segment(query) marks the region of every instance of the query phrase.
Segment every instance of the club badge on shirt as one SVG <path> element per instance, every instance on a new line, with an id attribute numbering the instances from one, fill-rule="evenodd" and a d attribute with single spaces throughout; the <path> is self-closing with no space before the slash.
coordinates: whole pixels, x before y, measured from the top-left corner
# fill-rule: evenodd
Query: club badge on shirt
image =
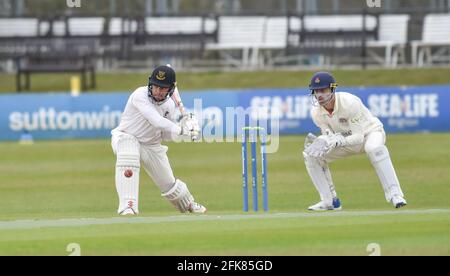
<path id="1" fill-rule="evenodd" d="M 341 134 L 345 137 L 351 136 L 352 135 L 352 131 L 350 130 L 346 132 L 342 132 Z"/>
<path id="2" fill-rule="evenodd" d="M 339 123 L 343 125 L 348 125 L 349 124 L 348 119 L 344 118 L 339 118 Z"/>

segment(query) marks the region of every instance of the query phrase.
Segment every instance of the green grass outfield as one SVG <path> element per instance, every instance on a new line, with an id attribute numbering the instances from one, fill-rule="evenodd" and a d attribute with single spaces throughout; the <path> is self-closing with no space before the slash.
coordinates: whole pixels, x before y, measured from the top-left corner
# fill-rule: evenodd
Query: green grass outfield
<path id="1" fill-rule="evenodd" d="M 278 71 L 240 72 L 221 72 L 193 73 L 181 72 L 177 74 L 177 81 L 181 91 L 229 88 L 228 89 L 263 88 L 280 88 L 307 87 L 314 71 Z M 388 70 L 384 69 L 356 70 L 331 70 L 340 86 L 402 86 L 435 85 L 450 84 L 450 68 L 416 69 L 398 69 Z M 146 73 L 97 73 L 97 91 L 131 91 L 139 86 L 146 85 L 150 71 Z M 70 91 L 70 74 L 37 74 L 31 76 L 31 88 L 33 92 L 64 91 Z M 0 93 L 10 93 L 16 91 L 15 75 L 0 74 Z"/>
<path id="2" fill-rule="evenodd" d="M 118 218 L 115 213 L 117 206 L 117 197 L 114 184 L 114 158 L 108 140 L 49 141 L 24 146 L 9 142 L 0 144 L 0 208 L 0 255 L 68 255 L 66 248 L 69 243 L 79 243 L 82 255 L 367 255 L 367 244 L 376 243 L 380 245 L 382 255 L 450 255 L 450 171 L 450 134 L 388 135 L 388 146 L 409 205 L 398 211 L 386 202 L 374 170 L 364 155 L 348 158 L 332 164 L 331 168 L 344 211 L 315 214 L 304 211 L 307 206 L 317 201 L 318 197 L 307 175 L 300 152 L 304 136 L 287 136 L 281 138 L 279 152 L 268 155 L 269 197 L 270 213 L 242 213 L 240 143 L 190 143 L 170 144 L 169 157 L 176 176 L 187 182 L 197 200 L 208 207 L 208 215 L 181 215 L 164 199 L 146 174 L 141 172 L 140 216 L 136 218 Z"/>

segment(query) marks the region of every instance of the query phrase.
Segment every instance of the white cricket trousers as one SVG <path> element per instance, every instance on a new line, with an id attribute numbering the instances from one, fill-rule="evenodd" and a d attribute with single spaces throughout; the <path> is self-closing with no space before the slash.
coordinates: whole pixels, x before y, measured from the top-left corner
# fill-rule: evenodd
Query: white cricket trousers
<path id="1" fill-rule="evenodd" d="M 159 188 L 162 194 L 170 190 L 174 184 L 176 179 L 175 178 L 167 156 L 168 147 L 160 144 L 148 145 L 137 143 L 139 146 L 140 159 L 143 166 L 148 175 L 150 176 L 153 181 Z M 125 138 L 130 139 L 137 139 L 133 136 L 119 131 L 113 131 L 112 136 L 111 144 L 114 152 L 117 156 L 117 145 L 120 140 Z"/>
<path id="2" fill-rule="evenodd" d="M 324 156 L 325 161 L 328 163 L 344 158 L 349 156 L 358 154 L 371 152 L 381 146 L 385 144 L 386 140 L 386 135 L 384 130 L 374 131 L 365 136 L 364 143 L 353 146 L 342 147 L 336 148 Z"/>

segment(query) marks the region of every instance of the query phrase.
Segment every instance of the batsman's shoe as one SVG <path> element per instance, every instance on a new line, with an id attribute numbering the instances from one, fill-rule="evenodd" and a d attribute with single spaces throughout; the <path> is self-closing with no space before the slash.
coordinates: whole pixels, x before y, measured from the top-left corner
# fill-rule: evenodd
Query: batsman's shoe
<path id="1" fill-rule="evenodd" d="M 331 211 L 336 210 L 334 211 L 341 210 L 342 208 L 339 198 L 334 198 L 332 204 L 325 203 L 324 201 L 321 201 L 318 203 L 309 207 L 308 208 L 309 211 Z"/>
<path id="2" fill-rule="evenodd" d="M 316 204 L 309 207 L 308 208 L 309 211 L 326 211 L 333 210 L 334 208 L 332 204 L 328 204 L 322 201 L 320 201 L 320 202 Z"/>
<path id="3" fill-rule="evenodd" d="M 139 213 L 132 208 L 127 208 L 119 212 L 119 215 L 124 215 L 122 216 L 129 215 L 136 215 Z"/>
<path id="4" fill-rule="evenodd" d="M 189 207 L 188 209 L 190 213 L 197 213 L 199 214 L 206 213 L 207 209 L 202 205 L 198 203 L 194 202 L 192 202 Z"/>
<path id="5" fill-rule="evenodd" d="M 405 199 L 402 196 L 396 195 L 392 197 L 391 201 L 394 207 L 396 208 L 400 208 L 407 205 L 407 203 Z"/>

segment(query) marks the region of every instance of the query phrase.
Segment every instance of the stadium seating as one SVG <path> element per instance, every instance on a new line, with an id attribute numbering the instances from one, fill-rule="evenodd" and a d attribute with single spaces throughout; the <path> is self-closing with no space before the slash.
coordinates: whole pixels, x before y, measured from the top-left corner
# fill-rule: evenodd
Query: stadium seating
<path id="1" fill-rule="evenodd" d="M 225 60 L 233 65 L 249 68 L 262 67 L 267 63 L 271 64 L 273 61 L 273 53 L 276 52 L 283 54 L 288 42 L 288 20 L 295 22 L 296 18 L 260 16 L 224 16 L 218 18 L 218 33 L 216 42 L 207 44 L 206 51 L 218 51 Z M 239 55 L 232 55 L 237 51 Z M 300 22 L 297 19 L 296 23 Z M 292 23 L 297 26 L 298 24 Z"/>
<path id="2" fill-rule="evenodd" d="M 408 24 L 410 17 L 409 15 L 380 15 L 379 20 L 378 35 L 377 40 L 371 40 L 367 42 L 368 52 L 373 58 L 383 64 L 387 67 L 396 67 L 400 58 L 405 62 L 405 48 L 408 41 Z M 375 51 L 377 49 L 385 49 L 384 58 L 380 58 Z"/>
<path id="3" fill-rule="evenodd" d="M 363 30 L 364 24 L 362 15 L 318 15 L 316 16 L 305 16 L 304 25 L 304 29 L 308 31 L 324 32 L 335 31 L 359 31 Z M 365 24 L 367 30 L 373 30 L 376 26 L 376 20 L 374 16 L 366 16 L 366 20 Z"/>
<path id="4" fill-rule="evenodd" d="M 228 62 L 235 63 L 235 65 L 245 67 L 254 66 L 257 62 L 256 52 L 252 50 L 261 45 L 263 41 L 266 17 L 260 16 L 223 16 L 218 19 L 217 42 L 207 44 L 205 49 L 208 51 L 218 51 Z M 241 61 L 236 61 L 232 54 L 233 51 L 237 51 L 241 52 Z"/>
<path id="5" fill-rule="evenodd" d="M 42 35 L 48 32 L 49 24 L 39 24 L 41 23 L 38 19 L 32 18 L 0 18 L 0 38 L 37 37 Z"/>
<path id="6" fill-rule="evenodd" d="M 405 61 L 405 51 L 408 44 L 408 26 L 411 15 L 401 14 L 391 14 L 385 15 L 369 14 L 312 15 L 291 14 L 287 16 L 216 16 L 212 17 L 200 16 L 162 16 L 129 18 L 115 17 L 62 17 L 41 19 L 35 18 L 0 18 L 0 61 L 9 60 L 22 55 L 38 55 L 50 51 L 66 50 L 60 45 L 69 45 L 76 41 L 79 48 L 74 50 L 83 56 L 90 55 L 112 64 L 121 61 L 133 60 L 151 62 L 158 59 L 205 59 L 209 52 L 218 53 L 220 64 L 246 68 L 262 68 L 276 64 L 287 64 L 295 58 L 298 65 L 299 57 L 309 58 L 309 64 L 321 65 L 332 64 L 354 64 L 358 61 L 374 61 L 387 67 L 396 67 L 398 63 Z M 412 64 L 420 66 L 438 61 L 450 60 L 445 51 L 450 47 L 450 14 L 429 14 L 424 18 L 422 41 L 411 41 L 412 53 Z"/>
<path id="7" fill-rule="evenodd" d="M 264 26 L 265 30 L 263 36 L 261 44 L 256 47 L 254 56 L 258 57 L 258 65 L 262 67 L 266 65 L 266 64 L 270 65 L 274 62 L 274 58 L 278 58 L 273 56 L 274 53 L 279 53 L 279 56 L 283 55 L 288 43 L 288 17 L 268 17 Z"/>
<path id="8" fill-rule="evenodd" d="M 52 31 L 51 35 L 57 37 L 63 37 L 67 35 L 66 28 L 66 21 L 62 20 L 54 20 L 56 21 L 52 21 Z"/>
<path id="9" fill-rule="evenodd" d="M 99 36 L 103 34 L 104 28 L 105 18 L 101 17 L 91 17 L 81 18 L 74 17 L 68 19 L 68 28 L 70 36 Z"/>
<path id="10" fill-rule="evenodd" d="M 136 33 L 137 29 L 137 22 L 134 20 L 117 17 L 114 17 L 109 20 L 108 31 L 108 35 L 111 36 L 119 36 L 128 34 L 132 34 Z"/>
<path id="11" fill-rule="evenodd" d="M 215 20 L 199 17 L 149 17 L 145 19 L 146 32 L 151 35 L 154 34 L 168 34 L 166 35 L 175 34 L 192 34 L 211 33 L 215 31 L 216 27 Z"/>
<path id="12" fill-rule="evenodd" d="M 414 65 L 423 66 L 425 63 L 430 64 L 434 61 L 442 60 L 442 53 L 450 47 L 450 14 L 428 14 L 425 18 L 423 26 L 422 40 L 418 41 L 411 41 L 412 55 L 412 62 Z M 438 51 L 433 54 L 432 49 L 437 47 Z"/>
<path id="13" fill-rule="evenodd" d="M 153 17 L 139 18 L 131 24 L 132 30 L 124 37 L 119 44 L 124 46 L 115 52 L 116 57 L 124 57 L 123 65 L 130 61 L 131 63 L 148 64 L 158 62 L 162 59 L 167 63 L 177 63 L 187 59 L 193 59 L 202 57 L 207 39 L 211 40 L 215 37 L 216 23 L 215 19 L 200 16 L 194 17 L 181 16 L 175 17 Z M 110 31 L 118 33 L 118 22 L 110 24 Z M 109 49 L 115 45 L 108 45 Z"/>
<path id="14" fill-rule="evenodd" d="M 321 63 L 329 63 L 330 58 L 342 58 L 346 56 L 352 58 L 356 58 L 362 56 L 365 42 L 376 37 L 377 25 L 376 17 L 371 15 L 313 15 L 309 16 L 301 16 L 297 18 L 301 21 L 289 20 L 288 35 L 287 56 L 291 55 L 295 57 L 295 55 L 314 55 L 319 57 L 320 62 L 319 66 L 324 65 Z"/>

